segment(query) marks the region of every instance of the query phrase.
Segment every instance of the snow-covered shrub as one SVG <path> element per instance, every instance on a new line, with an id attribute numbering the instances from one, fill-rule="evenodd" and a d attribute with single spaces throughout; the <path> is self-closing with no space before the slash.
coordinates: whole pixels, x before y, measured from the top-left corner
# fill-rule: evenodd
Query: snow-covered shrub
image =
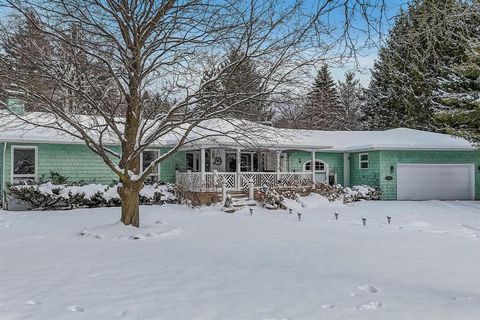
<path id="1" fill-rule="evenodd" d="M 268 188 L 264 188 L 263 187 L 262 192 L 258 192 L 256 195 L 256 199 L 259 203 L 259 204 L 268 209 L 286 209 L 286 207 L 284 203 L 283 204 L 284 198 L 277 190 Z"/>
<path id="2" fill-rule="evenodd" d="M 68 179 L 68 177 L 66 177 L 58 173 L 59 172 L 50 171 L 49 176 L 48 178 L 43 175 L 40 178 L 40 183 L 44 183 L 51 182 L 55 185 L 59 185 L 66 184 Z"/>
<path id="3" fill-rule="evenodd" d="M 270 209 L 285 209 L 286 207 L 283 200 L 288 199 L 297 200 L 301 197 L 307 196 L 313 193 L 319 194 L 331 202 L 336 201 L 342 201 L 345 203 L 349 203 L 362 200 L 379 200 L 381 194 L 378 189 L 364 185 L 344 188 L 340 185 L 330 185 L 326 183 L 319 183 L 314 186 L 316 187 L 286 188 L 282 187 L 273 189 L 267 188 L 263 188 L 255 193 L 255 199 L 263 206 Z"/>
<path id="4" fill-rule="evenodd" d="M 223 205 L 224 207 L 229 208 L 233 206 L 233 200 L 231 195 L 227 195 Z"/>
<path id="5" fill-rule="evenodd" d="M 281 192 L 281 195 L 285 198 L 293 200 L 299 199 L 300 195 L 297 191 L 291 190 L 285 190 Z"/>
<path id="6" fill-rule="evenodd" d="M 173 191 L 176 197 L 178 203 L 184 204 L 189 206 L 194 207 L 205 205 L 210 205 L 214 203 L 218 203 L 221 199 L 221 196 L 216 192 L 202 192 L 189 190 L 189 188 L 178 184 L 174 186 Z"/>
<path id="7" fill-rule="evenodd" d="M 42 184 L 30 185 L 8 185 L 7 190 L 8 197 L 23 202 L 30 208 L 34 210 L 45 210 L 66 209 L 92 207 L 121 206 L 121 202 L 117 190 L 118 185 L 111 186 L 98 184 L 77 185 L 55 184 L 51 182 L 40 183 Z M 172 186 L 165 184 L 145 185 L 140 192 L 140 204 L 159 204 L 176 202 L 176 198 Z"/>
<path id="8" fill-rule="evenodd" d="M 363 200 L 379 200 L 380 198 L 381 193 L 378 189 L 365 185 L 358 185 L 360 186 L 355 186 L 344 188 L 344 196 L 343 198 L 345 203 L 353 202 Z"/>
<path id="9" fill-rule="evenodd" d="M 344 188 L 340 185 L 330 185 L 327 183 L 323 182 L 315 184 L 315 188 L 311 191 L 321 195 L 328 199 L 330 201 L 334 201 L 340 199 L 341 199 L 344 194 Z"/>

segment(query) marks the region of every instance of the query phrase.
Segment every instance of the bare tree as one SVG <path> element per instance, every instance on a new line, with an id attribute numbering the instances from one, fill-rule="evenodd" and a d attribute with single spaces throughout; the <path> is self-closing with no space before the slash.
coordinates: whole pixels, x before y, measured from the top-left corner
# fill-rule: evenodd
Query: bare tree
<path id="1" fill-rule="evenodd" d="M 374 29 L 383 11 L 375 18 L 372 9 L 382 4 L 382 0 L 324 0 L 313 6 L 299 0 L 288 3 L 277 0 L 221 1 L 183 0 L 0 0 L 16 18 L 27 19 L 37 32 L 48 38 L 50 51 L 37 46 L 29 47 L 8 43 L 14 31 L 5 24 L 1 33 L 3 50 L 11 54 L 0 54 L 0 73 L 7 84 L 16 89 L 9 91 L 47 114 L 44 118 L 14 115 L 30 126 L 39 126 L 63 132 L 83 141 L 95 153 L 100 156 L 119 179 L 121 184 L 118 190 L 122 204 L 121 221 L 128 225 L 139 226 L 139 193 L 147 177 L 158 164 L 169 157 L 185 144 L 192 142 L 192 132 L 209 119 L 222 118 L 238 105 L 247 101 L 260 101 L 280 96 L 301 83 L 304 70 L 329 56 L 351 53 L 357 46 L 353 46 L 348 31 L 356 28 L 346 28 L 360 17 L 367 33 Z M 201 90 L 217 81 L 226 71 L 240 65 L 247 59 L 256 63 L 261 91 L 238 99 L 222 98 L 213 104 L 202 103 Z M 172 148 L 158 157 L 142 172 L 140 166 L 141 152 L 165 136 L 173 134 L 177 139 Z M 216 76 L 201 82 L 204 71 L 225 59 L 232 50 L 243 53 L 236 59 L 217 69 Z M 47 88 L 37 87 L 22 67 L 25 63 L 35 67 L 33 71 L 36 79 L 49 84 Z M 121 144 L 121 153 L 114 152 L 108 145 L 114 142 Z M 329 22 L 334 13 L 340 22 L 335 26 Z M 156 92 L 155 100 L 145 95 L 144 91 Z M 344 32 L 337 32 L 337 26 L 343 26 Z M 81 108 L 64 108 L 75 104 Z M 159 102 L 158 108 L 153 104 Z"/>
<path id="2" fill-rule="evenodd" d="M 301 129 L 303 126 L 303 121 L 305 118 L 306 113 L 307 97 L 292 97 L 288 99 L 283 99 L 274 105 L 277 112 L 277 116 L 274 120 L 273 123 L 275 127 L 284 128 L 297 129 Z"/>

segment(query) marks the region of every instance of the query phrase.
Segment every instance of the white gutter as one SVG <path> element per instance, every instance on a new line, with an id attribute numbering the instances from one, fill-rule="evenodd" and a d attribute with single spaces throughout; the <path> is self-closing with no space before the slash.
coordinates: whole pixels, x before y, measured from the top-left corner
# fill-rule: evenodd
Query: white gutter
<path id="1" fill-rule="evenodd" d="M 252 145 L 244 144 L 236 144 L 226 143 L 224 144 L 186 144 L 179 148 L 180 151 L 198 150 L 202 148 L 215 148 L 230 149 L 234 150 L 239 149 L 243 150 L 258 149 L 265 149 L 275 151 L 307 151 L 309 152 L 313 150 L 320 152 L 326 150 L 330 150 L 334 147 L 330 145 L 319 145 L 315 146 L 309 145 L 282 145 L 278 144 L 274 145 L 260 144 L 250 144 Z"/>

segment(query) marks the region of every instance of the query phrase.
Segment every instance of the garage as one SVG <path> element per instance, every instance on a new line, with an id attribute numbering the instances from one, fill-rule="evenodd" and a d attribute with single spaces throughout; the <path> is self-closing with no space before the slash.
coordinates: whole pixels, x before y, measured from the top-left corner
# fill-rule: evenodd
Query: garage
<path id="1" fill-rule="evenodd" d="M 473 200 L 475 195 L 474 193 L 475 187 L 474 164 L 397 164 L 397 200 Z"/>

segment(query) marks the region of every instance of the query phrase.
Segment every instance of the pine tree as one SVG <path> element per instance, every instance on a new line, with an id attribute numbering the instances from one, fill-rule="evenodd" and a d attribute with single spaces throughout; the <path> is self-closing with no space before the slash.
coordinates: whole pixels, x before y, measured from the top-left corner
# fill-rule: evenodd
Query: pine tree
<path id="1" fill-rule="evenodd" d="M 367 92 L 366 118 L 370 129 L 381 129 L 401 126 L 419 129 L 438 130 L 438 123 L 434 120 L 438 104 L 435 98 L 435 93 L 438 89 L 440 76 L 456 59 L 463 56 L 468 46 L 460 35 L 462 31 L 458 26 L 461 18 L 462 7 L 458 0 L 416 0 L 411 3 L 406 12 L 401 12 L 390 33 L 386 46 L 380 50 L 378 59 L 372 71 L 372 80 Z"/>
<path id="2" fill-rule="evenodd" d="M 52 90 L 50 81 L 38 75 L 41 66 L 37 65 L 31 57 L 38 55 L 49 55 L 53 54 L 53 49 L 49 43 L 48 36 L 38 30 L 37 25 L 41 23 L 33 13 L 28 13 L 25 15 L 29 18 L 22 19 L 12 22 L 12 27 L 14 31 L 12 36 L 6 37 L 2 36 L 2 40 L 5 44 L 3 54 L 6 59 L 13 59 L 17 61 L 20 69 L 18 73 L 21 78 L 29 81 L 34 86 L 38 88 L 44 88 L 45 91 Z M 17 92 L 16 88 L 11 88 L 9 84 L 5 84 L 3 92 L 2 101 L 11 98 L 17 98 L 23 100 L 20 92 Z M 14 52 L 21 50 L 29 53 L 20 57 Z M 36 110 L 39 106 L 29 105 L 25 107 L 30 110 Z"/>
<path id="3" fill-rule="evenodd" d="M 102 95 L 110 94 L 112 109 L 118 109 L 122 107 L 120 93 L 112 84 L 115 80 L 101 67 L 101 63 L 92 56 L 88 56 L 83 48 L 89 45 L 88 37 L 85 30 L 81 30 L 74 24 L 70 24 L 64 33 L 65 41 L 54 41 L 53 37 L 39 30 L 42 22 L 31 12 L 26 18 L 15 21 L 12 33 L 1 37 L 4 58 L 9 61 L 13 61 L 16 67 L 18 81 L 22 81 L 42 90 L 48 96 L 54 97 L 56 105 L 61 105 L 66 112 L 77 113 L 86 113 L 85 107 L 82 102 L 88 99 L 96 100 L 106 98 Z M 12 97 L 25 102 L 27 111 L 42 111 L 46 107 L 39 103 L 31 104 L 29 96 L 6 85 L 2 95 L 0 91 L 2 101 Z M 79 89 L 84 89 L 94 82 L 96 87 L 83 96 L 78 96 Z M 72 87 L 58 86 L 58 78 L 68 79 L 73 85 Z M 38 63 L 39 56 L 54 63 L 47 65 Z M 15 52 L 26 52 L 20 56 Z M 108 48 L 105 53 L 107 57 Z"/>
<path id="4" fill-rule="evenodd" d="M 345 113 L 340 102 L 336 86 L 327 65 L 323 65 L 318 72 L 315 81 L 312 91 L 308 95 L 307 100 L 307 104 L 305 108 L 305 116 L 302 122 L 302 127 L 308 129 L 331 130 L 341 130 L 345 128 Z"/>
<path id="5" fill-rule="evenodd" d="M 450 66 L 447 65 L 441 66 L 440 83 L 439 89 L 435 92 L 435 98 L 438 105 L 438 111 L 436 115 L 436 119 L 439 126 L 444 132 L 460 135 L 477 143 L 480 143 L 480 27 L 480 2 L 470 6 L 465 6 L 464 18 L 459 24 L 464 28 L 463 41 L 468 42 L 468 49 L 464 51 L 462 56 L 457 56 Z"/>
<path id="6" fill-rule="evenodd" d="M 345 72 L 345 82 L 338 82 L 338 89 L 340 102 L 345 116 L 344 121 L 344 129 L 349 130 L 360 130 L 362 127 L 361 118 L 362 120 L 362 115 L 361 104 L 363 89 L 360 84 L 358 79 L 355 79 L 355 74 L 352 72 Z"/>
<path id="7" fill-rule="evenodd" d="M 431 122 L 432 112 L 431 98 L 428 94 L 431 90 L 429 81 L 425 78 L 426 74 L 425 65 L 421 63 L 422 57 L 415 48 L 415 40 L 411 39 L 413 6 L 406 12 L 402 12 L 397 18 L 394 26 L 390 33 L 386 46 L 381 49 L 372 71 L 372 80 L 366 92 L 366 112 L 367 126 L 371 129 L 385 129 L 397 127 L 408 127 L 420 129 L 429 129 L 433 127 Z"/>
<path id="8" fill-rule="evenodd" d="M 204 71 L 202 83 L 204 87 L 200 94 L 199 105 L 204 108 L 219 103 L 231 109 L 228 115 L 234 118 L 243 119 L 258 122 L 268 122 L 272 119 L 273 113 L 268 102 L 269 97 L 263 85 L 263 78 L 255 63 L 249 58 L 237 51 L 231 51 L 225 61 L 219 65 L 219 67 Z"/>
<path id="9" fill-rule="evenodd" d="M 215 68 L 204 70 L 203 77 L 201 83 L 202 89 L 199 96 L 198 107 L 204 109 L 211 107 L 217 104 L 222 103 L 223 96 L 225 91 L 220 80 L 217 76 L 218 72 Z"/>

